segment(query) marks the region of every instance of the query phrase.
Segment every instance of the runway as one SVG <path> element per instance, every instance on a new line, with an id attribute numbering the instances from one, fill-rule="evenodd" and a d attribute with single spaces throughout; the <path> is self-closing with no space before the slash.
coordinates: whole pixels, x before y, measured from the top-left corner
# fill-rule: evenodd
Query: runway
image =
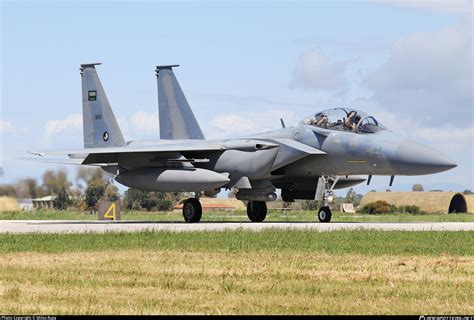
<path id="1" fill-rule="evenodd" d="M 372 230 L 391 231 L 395 230 L 402 231 L 474 231 L 474 222 L 412 222 L 408 223 L 390 222 L 360 222 L 348 223 L 344 222 L 324 223 L 302 222 L 264 222 L 260 223 L 244 222 L 204 222 L 196 223 L 172 222 L 122 221 L 118 222 L 98 221 L 46 220 L 0 220 L 0 233 L 94 233 L 117 232 L 160 231 L 177 232 L 210 231 L 239 230 L 244 230 L 259 231 L 271 229 L 288 229 L 309 230 L 317 232 L 321 232 L 343 230 Z"/>

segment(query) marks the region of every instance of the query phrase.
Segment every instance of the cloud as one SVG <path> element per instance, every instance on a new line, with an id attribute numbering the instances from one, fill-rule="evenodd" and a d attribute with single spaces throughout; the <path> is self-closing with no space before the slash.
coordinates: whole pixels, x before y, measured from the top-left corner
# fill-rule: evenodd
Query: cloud
<path id="1" fill-rule="evenodd" d="M 245 117 L 239 115 L 233 114 L 228 114 L 226 115 L 221 115 L 215 116 L 207 127 L 211 130 L 208 130 L 211 137 L 219 139 L 220 138 L 230 138 L 247 134 L 252 133 L 258 131 L 257 123 L 253 120 L 251 116 Z"/>
<path id="2" fill-rule="evenodd" d="M 346 70 L 348 62 L 346 61 L 332 61 L 318 50 L 312 50 L 301 55 L 297 61 L 294 69 L 292 82 L 290 84 L 290 88 L 302 88 L 306 90 L 340 90 L 347 86 Z"/>
<path id="3" fill-rule="evenodd" d="M 46 124 L 44 132 L 40 142 L 43 145 L 50 145 L 54 141 L 63 141 L 68 138 L 75 138 L 75 140 L 79 139 L 80 133 L 82 133 L 82 114 L 72 114 L 61 120 L 49 120 Z"/>
<path id="4" fill-rule="evenodd" d="M 374 92 L 372 99 L 387 108 L 402 113 L 406 112 L 410 113 L 420 121 L 434 125 L 441 125 L 447 122 L 465 125 L 472 123 L 473 88 L 472 59 L 473 49 L 472 18 L 468 17 L 461 20 L 453 25 L 434 32 L 421 32 L 410 35 L 395 42 L 391 50 L 390 56 L 387 62 L 377 69 L 369 74 L 362 83 Z"/>
<path id="5" fill-rule="evenodd" d="M 442 0 L 420 0 L 416 1 L 410 0 L 373 0 L 373 2 L 379 3 L 383 3 L 405 8 L 414 9 L 438 13 L 458 14 L 462 14 L 469 13 L 473 12 L 473 5 L 471 0 L 448 0 L 450 1 Z"/>
<path id="6" fill-rule="evenodd" d="M 138 111 L 132 115 L 131 120 L 132 127 L 135 132 L 140 134 L 151 135 L 158 135 L 159 131 L 159 119 L 157 113 L 150 113 L 142 111 Z"/>
<path id="7" fill-rule="evenodd" d="M 41 136 L 40 143 L 43 146 L 50 146 L 53 142 L 57 145 L 69 145 L 72 143 L 76 145 L 82 145 L 83 140 L 82 133 L 82 126 L 83 120 L 81 114 L 72 114 L 60 120 L 49 120 L 46 124 L 43 135 Z M 135 135 L 153 135 L 153 138 L 156 138 L 159 131 L 158 122 L 158 115 L 154 113 L 149 113 L 142 111 L 138 111 L 132 115 L 130 119 L 122 118 L 118 119 L 119 126 L 125 139 L 130 136 L 129 128 L 131 123 L 132 132 L 134 132 L 133 139 L 139 139 L 141 138 Z"/>
<path id="8" fill-rule="evenodd" d="M 48 135 L 59 134 L 72 129 L 82 129 L 82 115 L 80 114 L 72 114 L 61 120 L 49 120 L 46 125 L 46 128 L 45 133 Z"/>
<path id="9" fill-rule="evenodd" d="M 126 117 L 118 117 L 117 119 L 118 125 L 122 133 L 124 140 L 126 141 L 130 140 L 131 135 L 130 137 L 129 123 Z"/>
<path id="10" fill-rule="evenodd" d="M 410 113 L 400 112 L 395 109 L 391 110 L 382 105 L 369 100 L 360 99 L 353 101 L 352 105 L 365 106 L 363 110 L 375 117 L 385 126 L 393 132 L 404 137 L 422 141 L 430 145 L 436 149 L 449 151 L 458 154 L 464 154 L 463 157 L 471 158 L 470 154 L 465 155 L 465 150 L 471 151 L 474 141 L 474 123 L 462 126 L 452 122 L 448 122 L 438 125 L 421 123 L 417 117 Z"/>
<path id="11" fill-rule="evenodd" d="M 273 130 L 280 128 L 280 118 L 284 119 L 287 125 L 293 125 L 295 121 L 295 115 L 287 110 L 281 109 L 267 109 L 260 112 L 249 112 L 244 115 L 238 114 L 227 114 L 217 115 L 204 125 L 206 132 L 206 137 L 212 139 L 234 138 L 251 135 L 257 133 Z"/>
<path id="12" fill-rule="evenodd" d="M 16 132 L 16 128 L 15 127 L 11 122 L 3 120 L 0 120 L 0 133 L 4 134 L 9 133 L 14 133 Z"/>
<path id="13" fill-rule="evenodd" d="M 465 144 L 470 142 L 472 146 L 472 140 L 474 136 L 474 128 L 472 127 L 459 128 L 452 125 L 453 124 L 449 124 L 441 127 L 421 128 L 416 129 L 416 135 L 424 139 L 430 139 L 446 146 L 447 147 L 456 143 L 461 143 L 461 145 L 465 145 Z M 447 131 L 450 134 L 446 134 Z"/>

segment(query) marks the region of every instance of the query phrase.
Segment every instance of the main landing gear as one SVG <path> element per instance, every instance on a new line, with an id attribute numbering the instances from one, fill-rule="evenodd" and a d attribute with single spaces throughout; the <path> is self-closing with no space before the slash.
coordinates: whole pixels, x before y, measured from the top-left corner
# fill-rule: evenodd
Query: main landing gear
<path id="1" fill-rule="evenodd" d="M 248 201 L 247 208 L 247 214 L 249 218 L 252 222 L 261 222 L 265 220 L 267 213 L 267 209 L 266 202 L 264 201 Z"/>
<path id="2" fill-rule="evenodd" d="M 202 207 L 200 203 L 198 198 L 189 198 L 183 202 L 183 215 L 185 222 L 191 223 L 195 223 L 199 222 L 202 216 Z M 267 213 L 267 207 L 265 201 L 249 201 L 247 205 L 247 214 L 249 218 L 252 222 L 261 222 L 265 220 Z"/>
<path id="3" fill-rule="evenodd" d="M 183 215 L 185 222 L 191 223 L 195 223 L 200 221 L 202 214 L 202 208 L 200 203 L 198 199 L 196 198 L 189 198 L 183 202 Z"/>
<path id="4" fill-rule="evenodd" d="M 333 190 L 339 178 L 338 176 L 321 176 L 318 182 L 317 190 L 316 191 L 315 200 L 321 200 L 322 205 L 318 212 L 318 218 L 320 222 L 325 223 L 330 222 L 332 217 L 331 209 L 329 203 L 333 201 L 334 196 L 333 194 Z"/>

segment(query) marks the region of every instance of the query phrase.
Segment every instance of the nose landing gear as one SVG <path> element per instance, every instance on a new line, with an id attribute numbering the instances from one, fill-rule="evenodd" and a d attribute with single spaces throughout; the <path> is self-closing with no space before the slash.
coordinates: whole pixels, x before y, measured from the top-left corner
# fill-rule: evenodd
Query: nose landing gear
<path id="1" fill-rule="evenodd" d="M 339 178 L 338 176 L 321 176 L 318 181 L 318 183 L 315 195 L 315 200 L 321 201 L 322 205 L 318 212 L 318 218 L 321 223 L 326 223 L 331 221 L 332 215 L 331 209 L 329 203 L 333 201 L 334 196 L 333 194 L 333 190 Z"/>
<path id="2" fill-rule="evenodd" d="M 324 207 L 321 207 L 318 212 L 318 217 L 319 221 L 323 223 L 330 222 L 332 215 L 332 213 L 328 205 Z"/>

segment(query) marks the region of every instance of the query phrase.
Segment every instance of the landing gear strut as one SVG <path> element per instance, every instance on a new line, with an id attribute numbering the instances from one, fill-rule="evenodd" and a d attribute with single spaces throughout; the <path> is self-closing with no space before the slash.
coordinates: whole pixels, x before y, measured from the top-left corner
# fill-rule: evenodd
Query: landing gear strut
<path id="1" fill-rule="evenodd" d="M 198 199 L 196 198 L 190 198 L 186 200 L 185 200 L 183 204 L 183 216 L 186 222 L 191 223 L 195 223 L 200 221 L 202 214 L 202 208 L 200 203 Z"/>
<path id="2" fill-rule="evenodd" d="M 247 214 L 249 218 L 252 222 L 262 222 L 266 218 L 267 210 L 266 202 L 262 201 L 249 201 L 247 205 Z"/>
<path id="3" fill-rule="evenodd" d="M 333 194 L 333 190 L 339 178 L 338 176 L 321 176 L 318 182 L 317 190 L 316 191 L 315 200 L 321 200 L 322 205 L 318 212 L 318 218 L 320 222 L 325 223 L 330 222 L 332 215 L 331 209 L 329 204 L 333 199 L 334 195 Z"/>

